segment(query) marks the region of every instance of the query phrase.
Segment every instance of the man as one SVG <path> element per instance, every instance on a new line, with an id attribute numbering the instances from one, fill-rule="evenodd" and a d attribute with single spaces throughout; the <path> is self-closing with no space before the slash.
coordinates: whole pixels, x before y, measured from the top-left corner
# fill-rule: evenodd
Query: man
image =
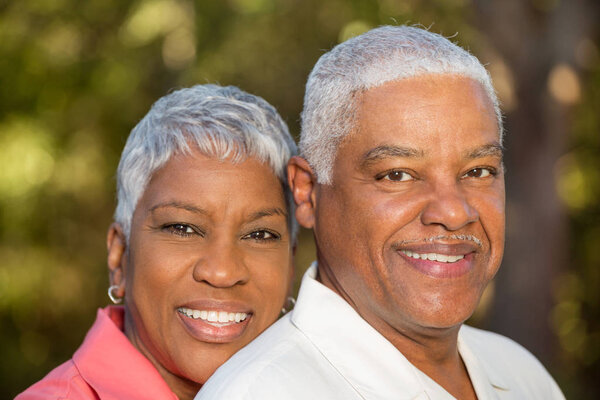
<path id="1" fill-rule="evenodd" d="M 440 36 L 415 27 L 380 27 L 341 44 L 321 57 L 309 77 L 302 119 L 301 156 L 291 159 L 287 172 L 297 206 L 296 216 L 302 227 L 313 228 L 317 249 L 317 260 L 304 277 L 295 309 L 221 367 L 199 394 L 201 399 L 564 399 L 554 380 L 529 352 L 505 337 L 464 326 L 478 303 L 484 289 L 497 271 L 503 254 L 505 201 L 502 155 L 502 122 L 497 99 L 487 72 L 474 56 Z"/>

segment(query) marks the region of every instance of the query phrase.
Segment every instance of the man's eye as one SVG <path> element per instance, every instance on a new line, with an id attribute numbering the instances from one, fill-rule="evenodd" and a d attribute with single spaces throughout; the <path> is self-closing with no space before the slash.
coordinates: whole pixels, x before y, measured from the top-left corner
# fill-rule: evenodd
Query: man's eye
<path id="1" fill-rule="evenodd" d="M 259 231 L 254 231 L 243 237 L 243 239 L 251 239 L 259 241 L 266 241 L 275 240 L 279 239 L 279 235 L 275 234 L 275 233 L 265 230 L 257 230 Z"/>
<path id="2" fill-rule="evenodd" d="M 187 237 L 197 233 L 191 226 L 184 224 L 169 224 L 171 225 L 166 225 L 163 229 L 169 233 L 185 237 Z"/>
<path id="3" fill-rule="evenodd" d="M 485 178 L 491 176 L 496 175 L 496 171 L 489 168 L 474 168 L 467 172 L 463 177 L 476 178 Z"/>
<path id="4" fill-rule="evenodd" d="M 406 172 L 397 170 L 396 170 L 385 173 L 386 174 L 382 176 L 379 179 L 387 180 L 396 182 L 400 182 L 412 180 L 414 179 L 411 175 Z"/>

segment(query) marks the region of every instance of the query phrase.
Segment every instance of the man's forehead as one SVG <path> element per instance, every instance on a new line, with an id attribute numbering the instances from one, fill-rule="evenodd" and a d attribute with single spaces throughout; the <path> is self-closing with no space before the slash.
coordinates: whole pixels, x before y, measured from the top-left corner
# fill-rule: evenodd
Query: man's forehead
<path id="1" fill-rule="evenodd" d="M 387 82 L 365 89 L 356 94 L 357 108 L 357 118 L 369 117 L 362 112 L 373 106 L 385 110 L 391 109 L 400 110 L 406 108 L 412 111 L 429 109 L 439 107 L 443 112 L 451 107 L 470 106 L 476 102 L 482 114 L 487 114 L 491 111 L 490 116 L 496 119 L 492 100 L 481 83 L 470 77 L 456 74 L 424 74 Z M 447 97 L 452 97 L 453 103 L 449 104 L 444 101 Z M 409 120 L 412 114 L 410 113 L 403 118 Z"/>
<path id="2" fill-rule="evenodd" d="M 473 152 L 480 146 L 489 144 L 485 151 L 501 155 L 500 134 L 494 109 L 481 84 L 468 77 L 453 75 L 425 75 L 385 83 L 362 92 L 358 101 L 355 129 L 346 138 L 345 142 L 360 142 L 360 147 L 364 147 L 365 159 L 375 159 L 383 157 L 417 157 L 423 150 L 418 148 L 421 136 L 434 141 L 448 134 L 460 141 L 464 151 Z M 428 147 L 425 143 L 420 143 L 424 149 Z"/>

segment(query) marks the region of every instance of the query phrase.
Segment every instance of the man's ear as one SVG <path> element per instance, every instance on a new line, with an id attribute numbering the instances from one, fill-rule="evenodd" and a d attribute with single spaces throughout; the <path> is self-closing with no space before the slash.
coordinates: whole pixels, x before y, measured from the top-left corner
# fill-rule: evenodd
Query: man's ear
<path id="1" fill-rule="evenodd" d="M 296 218 L 300 225 L 306 228 L 313 228 L 315 219 L 316 179 L 316 175 L 307 161 L 303 157 L 295 156 L 289 160 L 287 168 L 288 176 L 288 183 L 291 189 L 296 205 Z"/>
<path id="2" fill-rule="evenodd" d="M 107 235 L 107 245 L 108 255 L 107 260 L 109 272 L 109 280 L 111 286 L 115 285 L 119 288 L 115 290 L 114 296 L 122 298 L 125 294 L 125 271 L 127 242 L 122 228 L 120 224 L 115 222 L 109 228 Z"/>

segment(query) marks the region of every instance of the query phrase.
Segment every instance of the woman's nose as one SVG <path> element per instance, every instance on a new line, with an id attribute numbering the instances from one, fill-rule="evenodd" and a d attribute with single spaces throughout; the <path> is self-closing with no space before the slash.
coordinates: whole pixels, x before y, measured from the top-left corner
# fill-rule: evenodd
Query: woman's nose
<path id="1" fill-rule="evenodd" d="M 433 189 L 429 199 L 424 208 L 421 214 L 421 220 L 424 225 L 440 225 L 449 231 L 456 231 L 479 219 L 479 214 L 476 208 L 470 203 L 468 195 L 461 188 L 459 183 L 436 185 Z"/>
<path id="2" fill-rule="evenodd" d="M 201 255 L 196 262 L 193 269 L 193 276 L 196 281 L 200 282 L 204 282 L 214 287 L 224 288 L 246 283 L 249 278 L 249 272 L 245 264 L 243 252 L 233 243 L 227 243 L 223 240 L 219 241 L 215 240 L 208 243 L 203 247 Z"/>

